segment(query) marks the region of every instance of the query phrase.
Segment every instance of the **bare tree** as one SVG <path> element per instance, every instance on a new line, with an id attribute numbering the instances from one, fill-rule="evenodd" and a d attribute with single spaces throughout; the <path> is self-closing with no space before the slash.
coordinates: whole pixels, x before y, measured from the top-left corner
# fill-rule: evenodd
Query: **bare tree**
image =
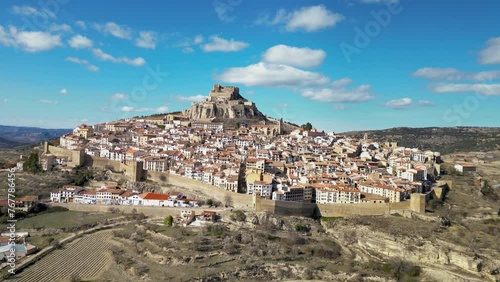
<path id="1" fill-rule="evenodd" d="M 232 195 L 226 194 L 224 197 L 224 201 L 225 207 L 229 207 L 233 205 L 233 200 L 231 196 Z"/>

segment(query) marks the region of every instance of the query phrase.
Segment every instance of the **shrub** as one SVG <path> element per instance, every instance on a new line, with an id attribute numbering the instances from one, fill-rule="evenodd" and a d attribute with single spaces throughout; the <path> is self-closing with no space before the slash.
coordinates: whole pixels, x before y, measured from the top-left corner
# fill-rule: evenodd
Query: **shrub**
<path id="1" fill-rule="evenodd" d="M 23 170 L 27 172 L 33 173 L 37 173 L 41 171 L 41 169 L 39 165 L 38 164 L 38 153 L 32 153 L 23 165 Z"/>
<path id="2" fill-rule="evenodd" d="M 42 212 L 46 211 L 48 208 L 48 206 L 42 203 L 36 203 L 35 205 L 29 208 L 28 213 L 36 214 Z"/>
<path id="3" fill-rule="evenodd" d="M 299 224 L 301 223 L 298 223 L 294 224 L 294 230 L 297 231 L 304 232 L 308 232 L 310 231 L 310 227 L 306 226 L 308 225 Z"/>
<path id="4" fill-rule="evenodd" d="M 230 216 L 230 219 L 234 221 L 244 222 L 246 219 L 246 214 L 241 210 L 234 210 Z"/>
<path id="5" fill-rule="evenodd" d="M 119 213 L 120 211 L 118 208 L 114 207 L 110 207 L 109 206 L 108 211 L 114 214 Z"/>
<path id="6" fill-rule="evenodd" d="M 208 206 L 212 206 L 214 203 L 215 202 L 211 199 L 208 199 L 206 202 L 206 203 Z"/>
<path id="7" fill-rule="evenodd" d="M 432 199 L 428 202 L 429 206 L 432 210 L 434 210 L 438 209 L 444 205 L 442 204 L 444 204 L 442 200 L 438 198 L 434 198 Z"/>
<path id="8" fill-rule="evenodd" d="M 58 249 L 62 247 L 62 244 L 57 240 L 53 240 L 50 242 L 50 246 L 55 247 L 53 248 Z"/>
<path id="9" fill-rule="evenodd" d="M 168 215 L 164 220 L 164 224 L 167 226 L 172 226 L 173 224 L 173 217 L 170 215 Z"/>
<path id="10" fill-rule="evenodd" d="M 48 213 L 59 212 L 69 211 L 69 209 L 61 206 L 53 206 L 49 208 L 45 211 Z"/>
<path id="11" fill-rule="evenodd" d="M 215 224 L 213 225 L 208 226 L 206 231 L 206 235 L 211 235 L 218 236 L 224 234 L 226 230 L 226 227 L 222 225 Z"/>
<path id="12" fill-rule="evenodd" d="M 135 271 L 135 272 L 138 276 L 142 276 L 148 272 L 149 271 L 149 267 L 143 263 L 137 262 L 133 267 Z"/>

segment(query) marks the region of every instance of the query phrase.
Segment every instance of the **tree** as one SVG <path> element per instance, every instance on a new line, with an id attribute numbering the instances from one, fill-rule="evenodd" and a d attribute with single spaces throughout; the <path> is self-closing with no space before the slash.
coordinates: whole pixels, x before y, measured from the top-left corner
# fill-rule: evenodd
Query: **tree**
<path id="1" fill-rule="evenodd" d="M 165 225 L 170 227 L 171 225 L 172 227 L 173 221 L 173 217 L 170 215 L 169 215 L 165 218 L 164 223 Z"/>
<path id="2" fill-rule="evenodd" d="M 206 203 L 208 206 L 212 206 L 213 204 L 213 200 L 212 199 L 208 199 L 206 202 Z"/>
<path id="3" fill-rule="evenodd" d="M 310 131 L 313 127 L 311 123 L 310 122 L 306 122 L 308 123 L 302 125 L 301 128 L 302 128 L 307 131 Z"/>
<path id="4" fill-rule="evenodd" d="M 159 176 L 159 178 L 162 182 L 166 182 L 167 180 L 167 179 L 166 175 L 162 174 Z"/>
<path id="5" fill-rule="evenodd" d="M 230 215 L 230 219 L 234 221 L 244 222 L 246 219 L 246 214 L 241 210 L 236 210 Z"/>
<path id="6" fill-rule="evenodd" d="M 30 154 L 29 158 L 27 159 L 23 165 L 23 170 L 32 173 L 36 173 L 41 171 L 41 169 L 38 163 L 38 153 L 35 152 L 35 153 Z"/>
<path id="7" fill-rule="evenodd" d="M 224 201 L 225 207 L 229 207 L 233 205 L 233 202 L 232 197 L 228 194 L 227 193 L 224 197 Z"/>

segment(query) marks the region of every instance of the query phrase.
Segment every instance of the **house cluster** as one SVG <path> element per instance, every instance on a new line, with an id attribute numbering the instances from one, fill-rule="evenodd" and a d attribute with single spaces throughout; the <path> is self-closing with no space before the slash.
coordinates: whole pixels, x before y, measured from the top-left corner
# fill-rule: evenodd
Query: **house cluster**
<path id="1" fill-rule="evenodd" d="M 15 259 L 18 260 L 34 253 L 39 249 L 32 244 L 26 243 L 25 238 L 29 236 L 29 232 L 17 232 L 15 233 L 4 233 L 0 234 L 0 262 L 6 262 L 10 258 L 12 258 L 12 253 L 16 254 L 15 255 Z"/>
<path id="2" fill-rule="evenodd" d="M 12 210 L 12 204 L 14 204 L 14 209 L 26 212 L 32 207 L 38 203 L 39 199 L 39 197 L 35 195 L 27 195 L 23 197 L 16 198 L 12 201 L 13 200 L 10 201 L 6 199 L 4 200 L 0 200 L 0 207 L 7 208 L 5 209 L 11 208 Z"/>
<path id="3" fill-rule="evenodd" d="M 121 189 L 114 185 L 103 186 L 98 189 L 85 189 L 79 186 L 65 185 L 62 188 L 51 192 L 50 197 L 51 201 L 55 203 L 68 203 L 91 204 L 127 205 L 155 206 L 164 207 L 198 207 L 198 200 L 188 199 L 179 192 L 172 192 L 168 194 L 155 193 L 151 192 L 140 193 L 137 191 L 130 191 L 125 189 Z"/>
<path id="4" fill-rule="evenodd" d="M 313 129 L 308 131 L 300 128 L 286 135 L 265 135 L 244 123 L 235 129 L 225 129 L 222 123 L 201 126 L 199 122 L 194 127 L 182 113 L 161 116 L 126 119 L 92 126 L 80 125 L 72 134 L 61 136 L 60 146 L 70 149 L 77 148 L 90 155 L 126 163 L 130 161 L 141 162 L 145 170 L 162 172 L 196 180 L 233 192 L 250 194 L 259 193 L 261 197 L 282 201 L 316 202 L 325 204 L 379 202 L 399 202 L 409 199 L 412 193 L 426 193 L 423 184 L 434 164 L 440 157 L 439 153 L 403 147 L 393 142 L 378 143 L 367 138 L 357 139 Z M 120 201 L 134 203 L 140 200 L 123 200 L 121 195 L 111 193 L 111 197 Z"/>

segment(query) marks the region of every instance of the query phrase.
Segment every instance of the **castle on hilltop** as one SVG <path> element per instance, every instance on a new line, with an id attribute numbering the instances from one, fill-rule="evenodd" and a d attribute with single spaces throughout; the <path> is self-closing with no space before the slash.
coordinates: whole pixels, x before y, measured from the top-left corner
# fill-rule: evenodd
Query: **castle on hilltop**
<path id="1" fill-rule="evenodd" d="M 211 90 L 208 97 L 205 101 L 197 102 L 192 103 L 190 109 L 183 111 L 183 114 L 191 120 L 197 120 L 212 121 L 216 119 L 220 120 L 235 119 L 245 119 L 255 121 L 262 121 L 266 120 L 265 116 L 259 111 L 254 103 L 247 100 L 240 95 L 238 87 L 230 86 L 222 86 L 216 83 Z"/>
<path id="2" fill-rule="evenodd" d="M 230 86 L 222 86 L 219 84 L 215 84 L 209 94 L 209 96 L 207 100 L 208 102 L 212 102 L 228 100 L 235 100 L 242 99 L 244 98 L 240 96 L 238 87 Z"/>

